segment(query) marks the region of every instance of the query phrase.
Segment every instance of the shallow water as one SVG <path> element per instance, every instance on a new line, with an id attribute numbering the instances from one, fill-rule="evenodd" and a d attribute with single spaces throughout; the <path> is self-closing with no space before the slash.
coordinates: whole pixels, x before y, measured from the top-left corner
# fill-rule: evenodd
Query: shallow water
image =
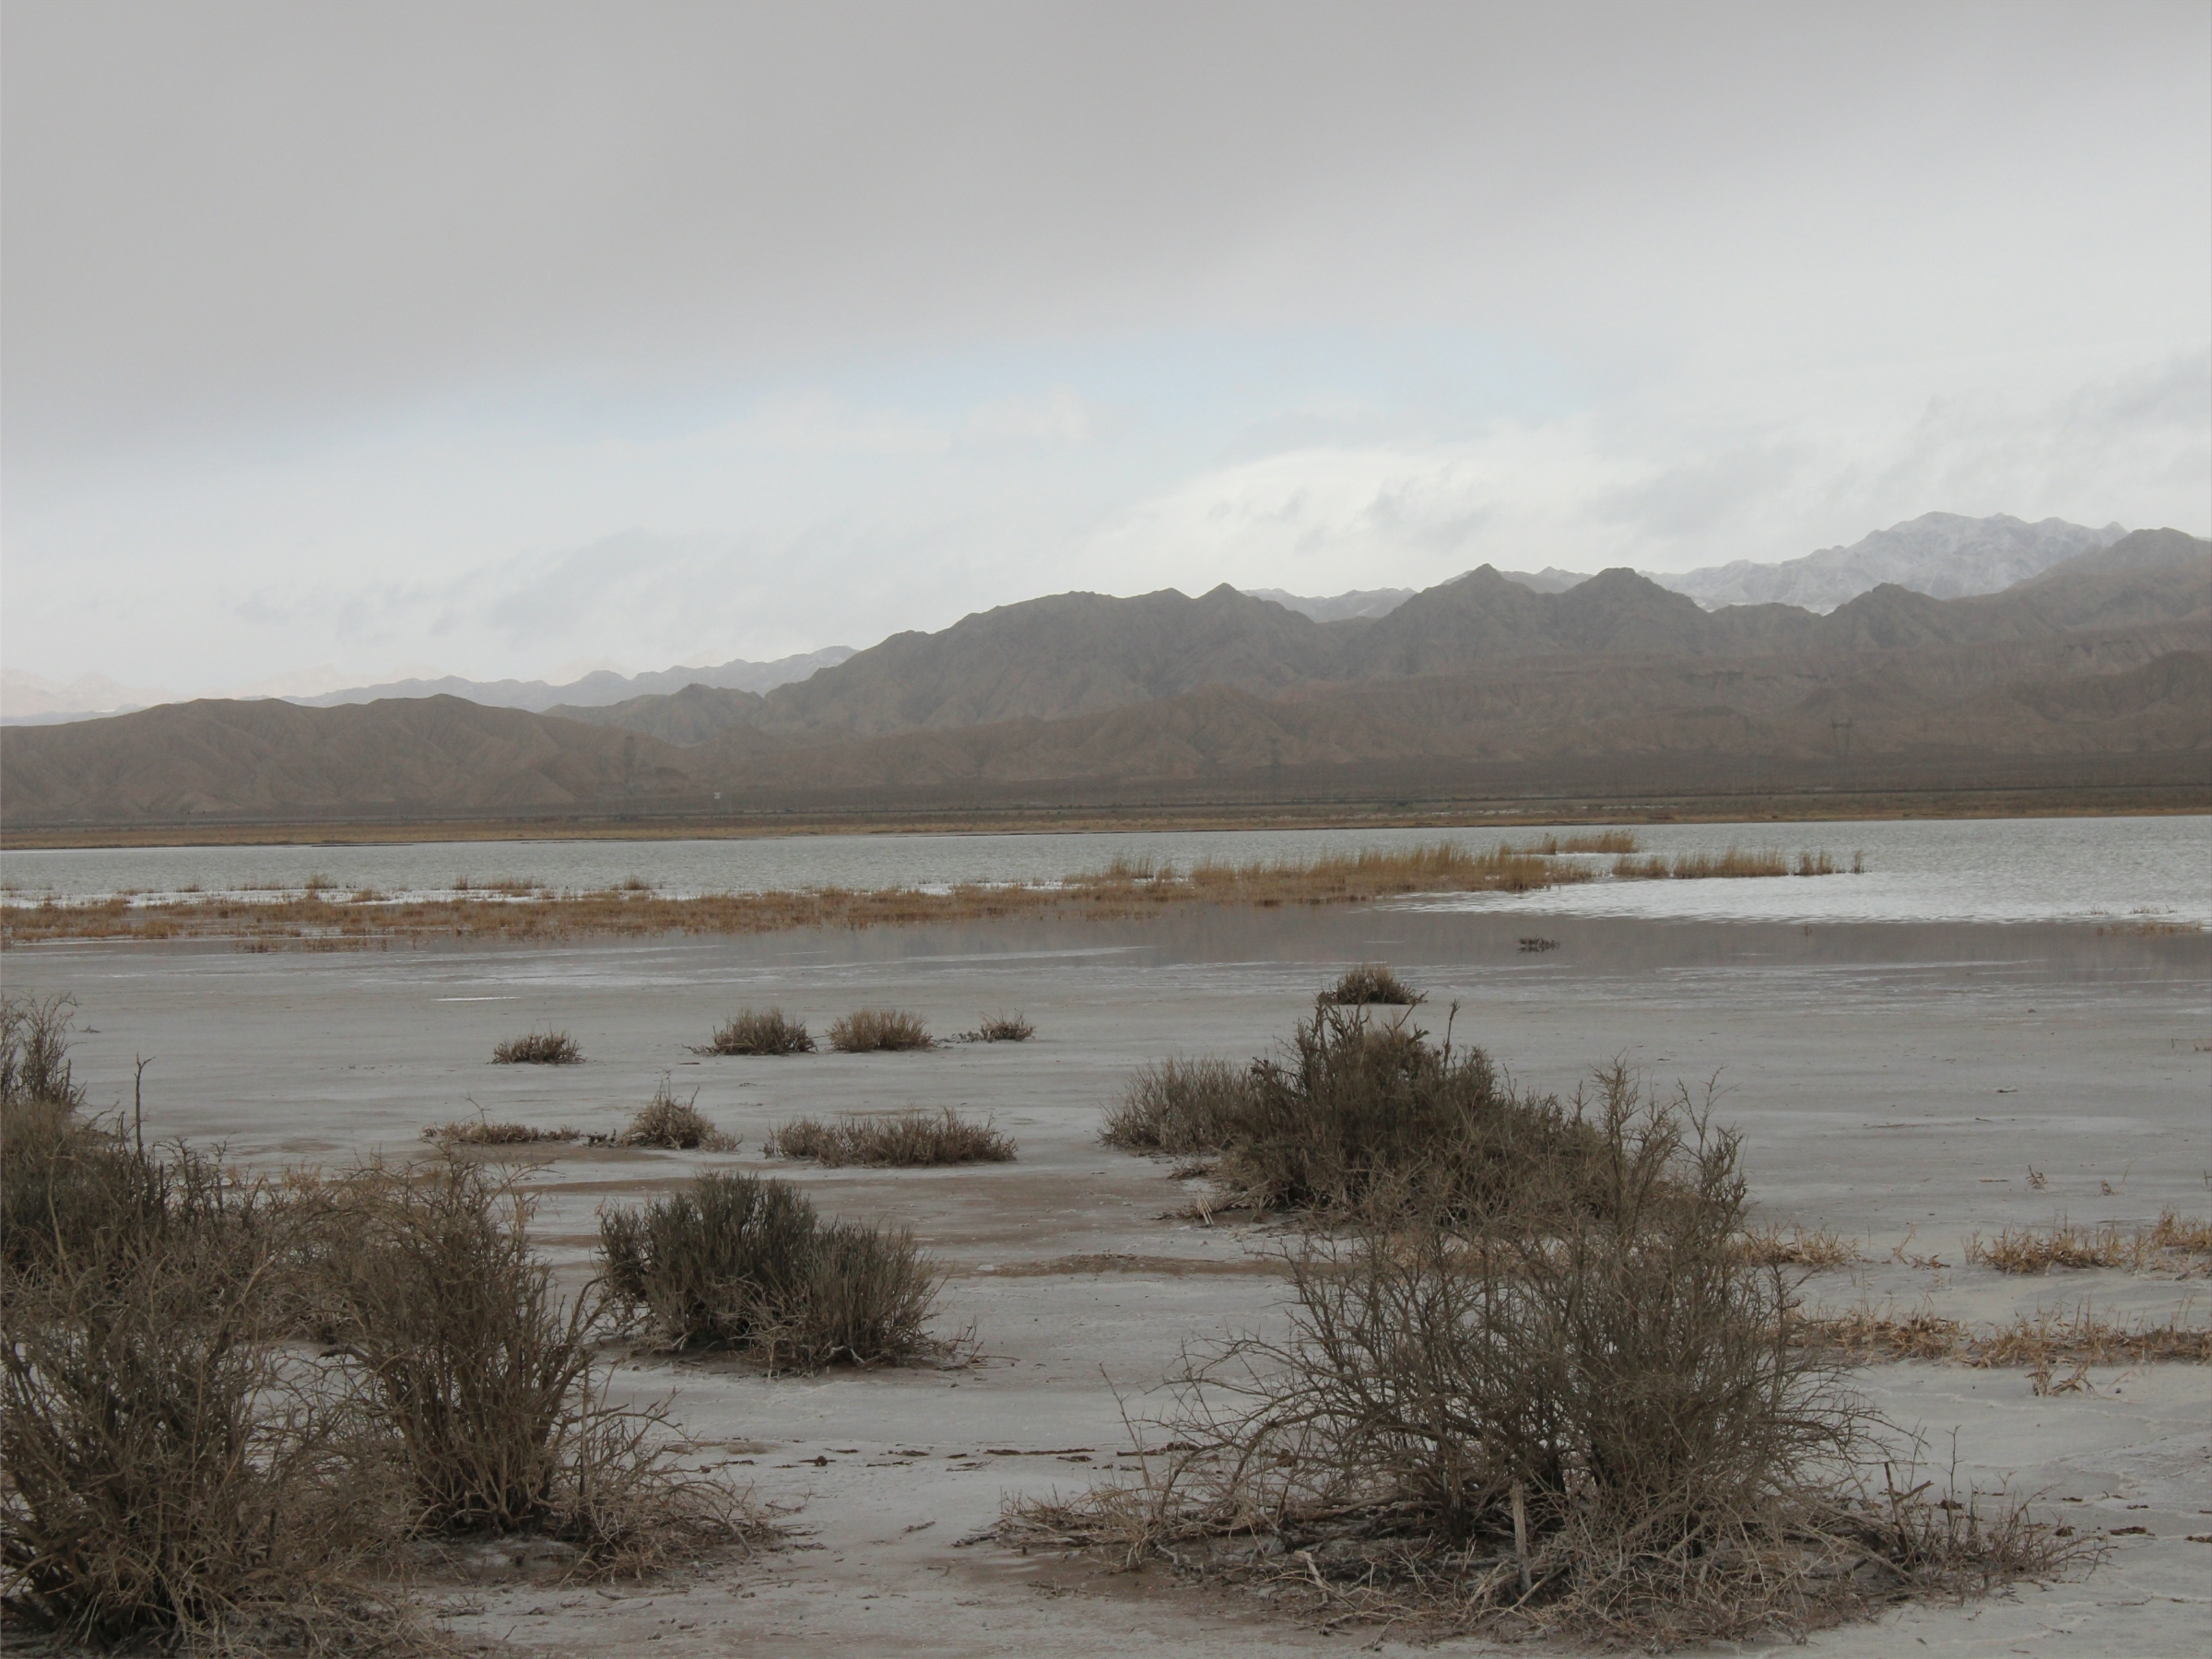
<path id="1" fill-rule="evenodd" d="M 802 836 L 737 840 L 467 841 L 358 846 L 201 847 L 0 852 L 9 901 L 189 892 L 299 892 L 313 877 L 336 889 L 431 896 L 507 881 L 567 890 L 604 889 L 635 878 L 670 895 L 816 888 L 931 887 L 974 881 L 1040 882 L 1100 868 L 1117 858 L 1176 865 L 1310 858 L 1322 853 L 1453 842 L 1477 851 L 1541 836 L 1541 830 L 1434 829 L 1039 834 Z M 1711 920 L 2036 922 L 2059 921 L 2212 925 L 2212 817 L 2172 817 L 1649 826 L 1635 830 L 1644 851 L 1664 854 L 1738 848 L 1826 851 L 1845 865 L 1863 853 L 1866 872 L 1821 877 L 1622 882 L 1605 880 L 1524 895 L 1459 895 L 1405 902 L 1445 909 Z"/>

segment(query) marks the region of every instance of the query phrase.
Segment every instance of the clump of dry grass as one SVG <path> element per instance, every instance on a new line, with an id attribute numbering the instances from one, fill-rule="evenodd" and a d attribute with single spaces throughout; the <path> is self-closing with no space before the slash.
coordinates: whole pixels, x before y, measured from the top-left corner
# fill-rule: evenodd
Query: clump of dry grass
<path id="1" fill-rule="evenodd" d="M 1364 963 L 1347 971 L 1320 997 L 1321 1002 L 1337 1006 L 1412 1006 L 1425 1001 L 1425 997 L 1404 983 L 1386 964 Z"/>
<path id="2" fill-rule="evenodd" d="M 864 1008 L 832 1021 L 828 1037 L 833 1048 L 843 1053 L 893 1052 L 926 1049 L 935 1045 L 921 1017 L 902 1011 Z"/>
<path id="3" fill-rule="evenodd" d="M 959 1041 L 991 1043 L 1026 1041 L 1035 1035 L 1035 1026 L 1021 1013 L 1001 1014 L 983 1018 L 975 1030 L 961 1034 Z"/>
<path id="4" fill-rule="evenodd" d="M 583 1058 L 579 1046 L 566 1031 L 547 1030 L 542 1032 L 532 1032 L 497 1043 L 493 1052 L 493 1063 L 564 1065 L 582 1063 Z"/>
<path id="5" fill-rule="evenodd" d="M 1975 1233 L 1967 1241 L 1967 1259 L 2002 1272 L 2026 1274 L 2042 1273 L 2053 1269 L 2117 1268 L 2140 1273 L 2200 1271 L 2212 1265 L 2212 1219 L 2185 1217 L 2168 1207 L 2152 1226 L 2084 1225 L 2063 1218 L 2048 1229 L 2005 1229 L 1991 1241 Z"/>
<path id="6" fill-rule="evenodd" d="M 730 1055 L 784 1055 L 813 1053 L 818 1046 L 802 1021 L 787 1018 L 779 1007 L 771 1007 L 762 1012 L 747 1008 L 717 1029 L 709 1044 L 692 1051 L 703 1054 Z"/>
<path id="7" fill-rule="evenodd" d="M 828 1166 L 917 1167 L 1010 1160 L 1016 1157 L 1016 1144 L 989 1122 L 976 1123 L 947 1108 L 939 1112 L 906 1112 L 885 1114 L 841 1114 L 828 1121 L 804 1116 L 782 1124 L 771 1133 L 763 1149 L 771 1157 L 813 1159 Z"/>
<path id="8" fill-rule="evenodd" d="M 615 1136 L 615 1145 L 675 1150 L 735 1151 L 739 1142 L 721 1131 L 696 1107 L 697 1090 L 679 1100 L 669 1079 L 665 1076 L 651 1100 L 634 1114 L 626 1127 Z"/>
<path id="9" fill-rule="evenodd" d="M 1853 1264 L 1864 1259 L 1856 1245 L 1830 1230 L 1783 1229 L 1778 1225 L 1746 1230 L 1736 1245 L 1746 1260 L 1759 1266 L 1798 1266 L 1818 1270 L 1830 1269 Z"/>
<path id="10" fill-rule="evenodd" d="M 691 1190 L 637 1208 L 609 1210 L 601 1217 L 601 1248 L 607 1285 L 675 1348 L 723 1347 L 752 1353 L 773 1369 L 817 1369 L 834 1363 L 868 1365 L 932 1357 L 947 1349 L 926 1332 L 943 1275 L 905 1232 L 819 1219 L 810 1201 L 790 1183 L 734 1173 L 703 1176 Z"/>
<path id="11" fill-rule="evenodd" d="M 422 1138 L 446 1147 L 499 1147 L 548 1143 L 571 1143 L 580 1138 L 580 1131 L 565 1126 L 548 1129 L 514 1123 L 494 1123 L 483 1118 L 474 1121 L 461 1120 L 424 1128 Z"/>
<path id="12" fill-rule="evenodd" d="M 1802 1345 L 1834 1347 L 1855 1360 L 1954 1360 L 1978 1367 L 2174 1362 L 2212 1363 L 2212 1329 L 2171 1320 L 2159 1325 L 2144 1321 L 2123 1324 L 2105 1320 L 2085 1305 L 2067 1314 L 2047 1309 L 1977 1331 L 1923 1307 L 1903 1314 L 1863 1304 L 1842 1313 L 1798 1322 L 1792 1338 Z"/>
<path id="13" fill-rule="evenodd" d="M 1737 1140 L 1683 1106 L 1610 1087 L 1594 1112 L 1592 1154 L 1536 1164 L 1469 1230 L 1449 1205 L 1358 1210 L 1347 1237 L 1309 1236 L 1287 1254 L 1293 1298 L 1288 1335 L 1242 1338 L 1186 1364 L 1139 1475 L 1076 1497 L 1009 1503 L 1000 1536 L 1098 1551 L 1124 1567 L 1164 1557 L 1183 1569 L 1258 1584 L 1331 1618 L 1401 1622 L 1434 1635 L 1466 1630 L 1577 1638 L 1650 1648 L 1811 1630 L 1910 1594 L 1964 1592 L 2088 1560 L 2089 1553 L 2003 1499 L 1934 1501 L 1925 1484 L 1863 1483 L 1878 1428 L 1841 1387 L 1836 1360 L 1791 1340 L 1795 1306 L 1789 1278 L 1745 1261 Z M 1589 1205 L 1593 1168 L 1607 1201 Z"/>
<path id="14" fill-rule="evenodd" d="M 1119 1102 L 1110 1109 L 1100 1136 L 1104 1143 L 1131 1152 L 1174 1155 L 1214 1152 L 1228 1145 L 1251 1101 L 1249 1074 L 1223 1060 L 1167 1058 L 1137 1068 Z"/>

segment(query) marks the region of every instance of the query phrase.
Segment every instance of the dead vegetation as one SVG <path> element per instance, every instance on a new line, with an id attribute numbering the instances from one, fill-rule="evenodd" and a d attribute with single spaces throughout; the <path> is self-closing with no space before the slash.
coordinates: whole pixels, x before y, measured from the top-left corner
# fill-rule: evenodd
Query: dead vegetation
<path id="1" fill-rule="evenodd" d="M 2048 1229 L 2006 1229 L 1987 1241 L 1977 1232 L 1966 1243 L 1968 1260 L 2006 1273 L 2040 1274 L 2053 1269 L 2119 1269 L 2137 1273 L 2171 1273 L 2183 1276 L 2212 1269 L 2212 1218 L 2186 1216 L 2166 1207 L 2156 1223 L 2147 1226 L 2085 1225 L 2063 1218 Z"/>
<path id="2" fill-rule="evenodd" d="M 1222 1060 L 1167 1058 L 1137 1068 L 1120 1100 L 1109 1110 L 1100 1137 L 1105 1144 L 1134 1153 L 1183 1155 L 1216 1152 L 1228 1144 L 1251 1103 L 1247 1071 Z"/>
<path id="3" fill-rule="evenodd" d="M 828 1119 L 797 1117 L 774 1129 L 763 1149 L 771 1157 L 811 1159 L 827 1166 L 920 1167 L 1013 1160 L 1016 1144 L 988 1121 L 978 1123 L 947 1107 L 935 1113 L 916 1111 L 873 1114 L 845 1113 Z"/>
<path id="4" fill-rule="evenodd" d="M 1805 1346 L 1833 1347 L 1855 1361 L 1914 1359 L 1953 1361 L 1977 1367 L 2042 1366 L 2076 1364 L 2212 1363 L 2212 1328 L 2181 1322 L 2115 1324 L 2097 1314 L 2085 1303 L 2069 1313 L 2046 1309 L 2005 1324 L 1975 1329 L 1923 1307 L 1905 1313 L 1864 1304 L 1843 1313 L 1800 1321 L 1792 1339 Z"/>
<path id="5" fill-rule="evenodd" d="M 559 1065 L 581 1064 L 583 1058 L 579 1046 L 566 1031 L 547 1030 L 542 1032 L 535 1031 L 497 1043 L 493 1052 L 493 1063 L 506 1065 L 521 1064 Z"/>
<path id="6" fill-rule="evenodd" d="M 77 1643 L 178 1645 L 194 1651 L 386 1649 L 411 1637 L 406 1611 L 380 1592 L 406 1540 L 531 1535 L 553 1542 L 571 1573 L 632 1572 L 766 1532 L 730 1488 L 678 1473 L 660 1413 L 610 1406 L 592 1363 L 606 1312 L 596 1292 L 564 1300 L 528 1241 L 528 1199 L 510 1174 L 451 1153 L 413 1170 L 372 1165 L 329 1180 L 300 1173 L 280 1184 L 241 1178 L 216 1155 L 183 1145 L 148 1146 L 132 1119 L 87 1120 L 66 1062 L 68 1004 L 0 999 L 0 1191 L 7 1208 L 0 1276 L 0 1597 L 9 1616 Z"/>
<path id="7" fill-rule="evenodd" d="M 571 1127 L 545 1128 L 511 1122 L 495 1123 L 481 1117 L 475 1121 L 460 1120 L 424 1128 L 421 1138 L 445 1147 L 476 1147 L 571 1143 L 581 1138 L 581 1132 Z"/>
<path id="8" fill-rule="evenodd" d="M 747 1008 L 717 1029 L 708 1044 L 693 1049 L 694 1053 L 718 1055 L 788 1055 L 816 1052 L 817 1045 L 803 1021 L 788 1019 L 778 1007 L 760 1011 Z"/>
<path id="9" fill-rule="evenodd" d="M 955 1041 L 989 1043 L 1027 1041 L 1035 1035 L 1036 1027 L 1023 1014 L 1017 1012 L 984 1017 L 975 1030 L 959 1034 Z"/>
<path id="10" fill-rule="evenodd" d="M 675 1349 L 725 1348 L 747 1353 L 773 1370 L 818 1370 L 834 1363 L 870 1365 L 935 1357 L 948 1350 L 926 1331 L 943 1276 L 906 1232 L 819 1219 L 809 1198 L 787 1182 L 726 1171 L 702 1176 L 691 1190 L 640 1207 L 610 1209 L 601 1217 L 601 1249 L 608 1288 L 657 1338 Z"/>
<path id="11" fill-rule="evenodd" d="M 1852 1265 L 1864 1259 L 1857 1245 L 1831 1230 L 1772 1226 L 1748 1229 L 1738 1239 L 1737 1247 L 1747 1262 L 1763 1266 L 1794 1266 L 1823 1271 Z"/>
<path id="12" fill-rule="evenodd" d="M 1441 841 L 1428 846 L 1238 865 L 1203 864 L 1182 870 L 1129 861 L 1041 885 L 960 884 L 947 890 L 822 888 L 678 898 L 631 888 L 556 894 L 517 884 L 512 893 L 481 888 L 443 897 L 359 905 L 323 892 L 265 899 L 236 893 L 182 897 L 173 901 L 141 903 L 124 896 L 90 902 L 53 900 L 0 907 L 0 947 L 73 938 L 229 938 L 256 948 L 361 948 L 390 942 L 455 938 L 528 940 L 678 934 L 746 935 L 808 928 L 848 928 L 1038 917 L 1125 920 L 1189 903 L 1268 907 L 1355 903 L 1419 892 L 1525 891 L 1593 878 L 1593 871 L 1547 853 L 1505 845 L 1481 853 Z"/>
<path id="13" fill-rule="evenodd" d="M 921 1018 L 907 1012 L 880 1009 L 862 1009 L 833 1021 L 829 1030 L 830 1046 L 842 1053 L 901 1052 L 927 1049 L 935 1045 Z"/>
<path id="14" fill-rule="evenodd" d="M 1964 1593 L 2088 1561 L 2094 1546 L 2066 1540 L 2003 1497 L 1935 1498 L 1926 1483 L 1877 1478 L 1879 1429 L 1841 1388 L 1838 1359 L 1791 1339 L 1797 1311 L 1791 1277 L 1747 1260 L 1737 1140 L 1681 1102 L 1639 1096 L 1615 1069 L 1563 1142 L 1538 1126 L 1539 1157 L 1502 1156 L 1514 1180 L 1469 1184 L 1461 1157 L 1446 1155 L 1441 1180 L 1312 1180 L 1306 1190 L 1341 1195 L 1342 1235 L 1311 1234 L 1286 1253 L 1293 1297 L 1288 1335 L 1242 1338 L 1186 1362 L 1137 1476 L 1070 1498 L 1014 1500 L 999 1531 L 1006 1541 L 1091 1550 L 1125 1568 L 1164 1559 L 1183 1571 L 1253 1583 L 1330 1620 L 1371 1619 L 1422 1630 L 1572 1637 L 1650 1648 L 1813 1630 L 1912 1595 Z M 1366 1028 L 1325 1007 L 1307 1026 L 1275 1084 L 1286 1100 L 1325 1099 L 1306 1068 L 1379 1065 L 1382 1077 L 1427 1077 L 1440 1097 L 1494 1108 L 1509 1098 L 1435 1049 L 1420 1059 L 1403 1028 Z"/>
<path id="15" fill-rule="evenodd" d="M 1617 860 L 1611 872 L 1617 879 L 1691 879 L 1826 876 L 1838 873 L 1840 865 L 1826 851 L 1801 851 L 1793 857 L 1777 849 L 1745 850 L 1732 845 L 1716 854 L 1692 852 L 1668 855 L 1624 856 Z M 1863 859 L 1853 859 L 1853 872 L 1863 870 Z"/>
<path id="16" fill-rule="evenodd" d="M 1386 964 L 1365 962 L 1347 971 L 1321 996 L 1321 1002 L 1340 1006 L 1411 1006 L 1425 1001 L 1425 996 L 1406 986 Z"/>
<path id="17" fill-rule="evenodd" d="M 669 1078 L 665 1076 L 651 1100 L 635 1112 L 625 1128 L 615 1136 L 616 1146 L 675 1150 L 735 1151 L 739 1144 L 735 1138 L 722 1132 L 696 1107 L 697 1088 L 688 1097 L 678 1098 Z"/>

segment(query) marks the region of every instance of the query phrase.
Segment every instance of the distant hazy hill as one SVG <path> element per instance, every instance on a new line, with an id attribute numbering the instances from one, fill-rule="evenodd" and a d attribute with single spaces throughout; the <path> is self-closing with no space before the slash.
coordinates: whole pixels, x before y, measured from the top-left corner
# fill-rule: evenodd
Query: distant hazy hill
<path id="1" fill-rule="evenodd" d="M 2097 530 L 2050 518 L 2033 524 L 2003 514 L 1979 519 L 1933 512 L 1869 535 L 1852 546 L 1831 547 L 1781 563 L 1760 564 L 1741 560 L 1678 574 L 1651 573 L 1654 581 L 1711 608 L 1735 604 L 1784 603 L 1824 613 L 1886 582 L 1941 599 L 1996 593 L 2082 552 L 2114 542 L 2125 533 L 2116 523 Z"/>
<path id="2" fill-rule="evenodd" d="M 564 685 L 512 679 L 481 683 L 458 677 L 406 680 L 342 689 L 288 700 L 310 707 L 332 707 L 392 698 L 459 697 L 487 706 L 542 712 L 561 704 L 582 707 L 606 706 L 642 695 L 674 693 L 691 684 L 759 692 L 801 679 L 854 655 L 853 648 L 839 646 L 765 663 L 736 660 L 715 666 L 680 667 L 627 677 L 603 670 Z"/>
<path id="3" fill-rule="evenodd" d="M 1694 658 L 1865 651 L 2044 638 L 2065 630 L 2180 621 L 2204 611 L 2212 568 L 2203 541 L 2163 530 L 2138 533 L 2056 566 L 2035 582 L 1972 600 L 1943 601 L 1889 583 L 1823 615 L 1785 605 L 1739 606 L 1711 611 L 1628 569 L 1607 571 L 1559 592 L 1541 593 L 1487 566 L 1415 594 L 1382 615 L 1318 624 L 1275 603 L 1221 588 L 1194 599 L 1171 590 L 1130 599 L 1070 594 L 982 612 L 935 634 L 905 634 L 768 695 L 695 687 L 676 697 L 644 696 L 598 709 L 558 708 L 565 717 L 622 726 L 678 745 L 697 744 L 736 726 L 782 734 L 872 735 L 987 724 L 1014 719 L 1060 720 L 1222 685 L 1266 698 L 1306 684 L 1435 676 L 1518 660 L 1664 655 Z"/>
<path id="4" fill-rule="evenodd" d="M 1266 600 L 1321 622 L 1383 616 L 1411 596 L 1418 590 L 1399 588 L 1356 590 L 1327 597 L 1300 596 L 1277 589 L 1240 590 L 1248 596 Z"/>
<path id="5" fill-rule="evenodd" d="M 2212 758 L 2212 542 L 2148 530 L 2087 552 L 2000 594 L 1943 601 L 1889 583 L 1823 617 L 1784 605 L 1704 610 L 1625 570 L 1606 572 L 1559 594 L 1536 594 L 1487 569 L 1417 595 L 1383 618 L 1324 624 L 1224 588 L 1194 599 L 1171 592 L 1131 601 L 1071 594 L 971 618 L 940 634 L 906 636 L 766 697 L 714 687 L 632 700 L 623 726 L 429 697 L 314 710 L 277 701 L 199 701 L 66 725 L 0 732 L 0 806 L 8 826 L 246 817 L 702 810 L 719 797 L 757 806 L 831 793 L 924 791 L 957 803 L 966 791 L 1041 784 L 1139 787 L 1148 781 L 1267 776 L 1302 767 L 1322 789 L 1331 768 L 1382 768 L 1417 787 L 1430 765 L 1578 766 L 1609 758 L 1705 766 L 1737 759 L 1814 765 L 1848 724 L 1852 755 L 1949 758 L 2109 756 L 2200 778 Z"/>

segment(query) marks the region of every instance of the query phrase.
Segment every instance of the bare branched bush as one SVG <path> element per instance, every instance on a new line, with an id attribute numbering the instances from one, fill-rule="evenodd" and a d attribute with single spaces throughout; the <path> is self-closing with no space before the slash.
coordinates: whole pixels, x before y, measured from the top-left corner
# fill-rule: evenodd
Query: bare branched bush
<path id="1" fill-rule="evenodd" d="M 63 993 L 43 999 L 0 994 L 0 1104 L 43 1104 L 72 1112 L 84 1106 L 84 1091 L 73 1079 L 68 1034 L 76 1006 L 73 998 Z"/>
<path id="2" fill-rule="evenodd" d="M 773 1130 L 763 1148 L 770 1157 L 809 1159 L 832 1167 L 848 1165 L 912 1167 L 1010 1160 L 1016 1157 L 1016 1143 L 987 1121 L 980 1123 L 961 1117 L 947 1107 L 939 1112 L 906 1112 L 884 1114 L 842 1114 L 829 1120 L 800 1116 Z"/>
<path id="3" fill-rule="evenodd" d="M 636 1208 L 608 1210 L 602 1218 L 601 1241 L 606 1280 L 613 1292 L 641 1312 L 654 1333 L 675 1348 L 724 1347 L 753 1352 L 772 1369 L 815 1369 L 839 1362 L 865 1365 L 930 1356 L 945 1350 L 925 1330 L 942 1280 L 939 1269 L 917 1250 L 910 1234 L 846 1223 L 822 1223 L 808 1198 L 786 1182 L 730 1172 L 703 1176 L 690 1191 Z"/>
<path id="4" fill-rule="evenodd" d="M 736 1139 L 718 1130 L 712 1121 L 696 1108 L 697 1090 L 680 1100 L 665 1076 L 652 1098 L 616 1137 L 616 1145 L 680 1150 L 733 1151 L 738 1146 Z"/>
<path id="5" fill-rule="evenodd" d="M 913 1014 L 893 1010 L 862 1009 L 832 1021 L 828 1037 L 832 1047 L 842 1053 L 860 1053 L 920 1050 L 935 1046 L 923 1020 Z"/>
<path id="6" fill-rule="evenodd" d="M 547 1030 L 542 1032 L 532 1032 L 497 1043 L 492 1053 L 494 1064 L 566 1065 L 580 1064 L 583 1058 L 579 1046 L 566 1031 Z"/>
<path id="7" fill-rule="evenodd" d="M 1218 1151 L 1230 1142 L 1252 1102 L 1248 1071 L 1218 1059 L 1186 1060 L 1169 1058 L 1139 1067 L 1118 1102 L 1110 1109 L 1100 1136 L 1105 1144 L 1133 1152 L 1177 1155 Z"/>
<path id="8" fill-rule="evenodd" d="M 36 1279 L 9 1287 L 0 1343 L 0 1451 L 9 1476 L 0 1508 L 0 1579 L 8 1610 L 77 1641 L 113 1644 L 147 1637 L 212 1645 L 229 1625 L 315 1601 L 346 1603 L 345 1580 L 373 1524 L 372 1512 L 335 1501 L 343 1477 L 337 1417 L 271 1346 L 254 1276 L 203 1275 L 193 1253 L 171 1240 L 153 1251 L 129 1243 L 98 1260 L 67 1260 Z"/>
<path id="9" fill-rule="evenodd" d="M 693 1052 L 721 1055 L 788 1055 L 816 1052 L 817 1045 L 803 1021 L 787 1018 L 779 1007 L 771 1007 L 763 1011 L 745 1009 L 717 1029 L 709 1043 Z"/>
<path id="10" fill-rule="evenodd" d="M 1408 986 L 1385 964 L 1365 962 L 1347 971 L 1320 996 L 1323 1003 L 1335 1006 L 1352 1006 L 1375 1005 L 1410 1006 L 1425 1001 L 1424 996 Z"/>
<path id="11" fill-rule="evenodd" d="M 1348 1237 L 1311 1237 L 1288 1255 L 1293 1298 L 1288 1336 L 1245 1338 L 1186 1364 L 1141 1476 L 1074 1500 L 1011 1504 L 1001 1536 L 1103 1550 L 1126 1566 L 1162 1555 L 1211 1572 L 1265 1582 L 1332 1615 L 1426 1622 L 1434 1629 L 1572 1635 L 1650 1648 L 1816 1627 L 1908 1593 L 1984 1585 L 2083 1559 L 2083 1552 L 2006 1501 L 1943 1508 L 1922 1485 L 1859 1484 L 1874 1425 L 1841 1386 L 1837 1360 L 1791 1341 L 1794 1290 L 1780 1270 L 1748 1264 L 1738 1245 L 1745 1199 L 1735 1138 L 1678 1103 L 1639 1098 L 1613 1073 L 1593 1123 L 1594 1154 L 1524 1169 L 1523 1188 L 1466 1229 L 1448 1206 L 1365 1211 Z M 1586 1203 L 1594 1176 L 1606 1201 Z"/>
<path id="12" fill-rule="evenodd" d="M 602 1305 L 596 1290 L 564 1301 L 528 1241 L 530 1201 L 513 1176 L 477 1161 L 448 1157 L 407 1171 L 374 1164 L 322 1188 L 315 1196 L 316 1245 L 306 1268 L 360 1410 L 376 1431 L 403 1487 L 406 1529 L 418 1535 L 539 1534 L 576 1546 L 593 1570 L 637 1571 L 678 1551 L 741 1535 L 746 1523 L 731 1493 L 675 1473 L 660 1412 L 611 1406 L 592 1365 Z"/>

